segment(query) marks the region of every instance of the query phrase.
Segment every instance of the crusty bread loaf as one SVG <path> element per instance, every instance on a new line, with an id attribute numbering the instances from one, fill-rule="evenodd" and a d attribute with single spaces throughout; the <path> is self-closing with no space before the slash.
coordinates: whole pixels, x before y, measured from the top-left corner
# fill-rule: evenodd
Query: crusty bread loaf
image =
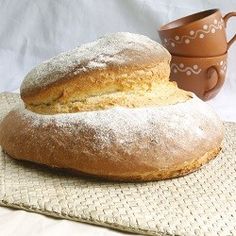
<path id="1" fill-rule="evenodd" d="M 127 33 L 114 33 L 101 38 L 94 42 L 83 45 L 69 52 L 61 54 L 49 60 L 34 68 L 26 77 L 21 86 L 21 96 L 28 109 L 39 113 L 48 114 L 106 109 L 113 106 L 140 107 L 144 106 L 174 103 L 186 100 L 188 93 L 176 89 L 174 84 L 169 83 L 170 68 L 169 64 L 171 57 L 167 50 L 160 45 L 145 36 Z"/>
<path id="2" fill-rule="evenodd" d="M 169 178 L 183 175 L 195 170 L 216 156 L 220 149 L 223 136 L 223 125 L 217 116 L 211 108 L 191 93 L 178 89 L 174 83 L 168 81 L 170 55 L 162 46 L 144 36 L 127 33 L 116 33 L 105 36 L 97 41 L 78 48 L 70 52 L 62 54 L 34 68 L 26 77 L 22 84 L 21 93 L 24 104 L 12 110 L 4 119 L 0 125 L 0 143 L 5 151 L 11 156 L 17 159 L 32 161 L 38 163 L 114 180 L 143 181 Z"/>

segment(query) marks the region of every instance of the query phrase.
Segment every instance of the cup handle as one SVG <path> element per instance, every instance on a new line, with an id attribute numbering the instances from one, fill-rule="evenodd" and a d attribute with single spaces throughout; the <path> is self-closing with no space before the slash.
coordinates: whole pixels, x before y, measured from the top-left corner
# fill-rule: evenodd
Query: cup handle
<path id="1" fill-rule="evenodd" d="M 208 77 L 211 77 L 212 73 L 212 71 L 216 71 L 217 75 L 217 82 L 215 86 L 209 90 L 204 92 L 204 98 L 207 100 L 211 98 L 211 97 L 214 93 L 216 91 L 221 88 L 224 83 L 224 75 L 222 71 L 221 73 L 220 67 L 218 65 L 214 65 L 210 67 L 207 70 Z"/>
<path id="2" fill-rule="evenodd" d="M 227 23 L 229 19 L 230 18 L 234 16 L 236 16 L 236 12 L 231 12 L 227 14 L 223 17 L 223 18 L 225 25 L 225 27 L 227 27 Z M 236 39 L 236 33 L 230 40 L 227 44 L 228 44 L 227 49 L 229 49 L 232 44 L 233 44 Z"/>

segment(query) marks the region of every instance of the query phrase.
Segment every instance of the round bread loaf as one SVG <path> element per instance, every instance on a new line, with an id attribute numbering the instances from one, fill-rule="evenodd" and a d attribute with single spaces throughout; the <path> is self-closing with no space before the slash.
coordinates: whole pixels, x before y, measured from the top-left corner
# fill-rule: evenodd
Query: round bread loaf
<path id="1" fill-rule="evenodd" d="M 161 45 L 144 36 L 127 33 L 116 33 L 107 35 L 92 43 L 77 48 L 68 53 L 64 53 L 34 68 L 26 77 L 21 86 L 21 96 L 24 103 L 13 109 L 3 120 L 0 125 L 0 143 L 3 149 L 13 158 L 30 161 L 75 172 L 114 180 L 141 181 L 164 179 L 183 175 L 191 172 L 199 168 L 217 155 L 220 149 L 223 136 L 223 125 L 213 110 L 206 104 L 191 93 L 178 89 L 176 85 L 168 80 L 170 55 Z"/>

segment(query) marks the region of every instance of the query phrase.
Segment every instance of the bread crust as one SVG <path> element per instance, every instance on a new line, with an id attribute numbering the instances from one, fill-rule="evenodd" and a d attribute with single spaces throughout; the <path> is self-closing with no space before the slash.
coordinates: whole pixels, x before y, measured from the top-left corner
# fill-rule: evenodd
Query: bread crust
<path id="1" fill-rule="evenodd" d="M 52 167 L 68 169 L 94 176 L 100 176 L 109 180 L 134 181 L 139 181 L 163 179 L 180 176 L 192 172 L 213 158 L 219 152 L 223 136 L 223 127 L 219 119 L 209 107 L 197 98 L 193 98 L 189 101 L 177 104 L 154 108 L 133 109 L 123 108 L 118 112 L 111 110 L 93 112 L 58 115 L 45 116 L 30 112 L 23 108 L 13 110 L 5 117 L 0 126 L 0 143 L 3 149 L 13 158 L 31 161 Z M 149 113 L 150 118 L 139 121 L 142 116 L 143 112 Z M 101 124 L 101 120 L 106 118 L 115 123 L 109 125 L 106 121 Z M 62 118 L 72 116 L 65 124 Z M 127 115 L 138 119 L 129 121 Z M 90 114 L 96 119 L 91 121 Z M 143 125 L 138 127 L 139 122 Z"/>
<path id="2" fill-rule="evenodd" d="M 169 52 L 159 44 L 145 36 L 121 32 L 107 35 L 91 43 L 85 44 L 69 52 L 63 53 L 33 68 L 26 76 L 21 86 L 21 97 L 25 104 L 29 107 L 40 105 L 63 104 L 68 102 L 79 101 L 89 97 L 115 92 L 133 91 L 137 89 L 148 90 L 157 83 L 169 80 L 170 70 L 169 64 L 171 59 Z"/>
<path id="3" fill-rule="evenodd" d="M 198 170 L 204 165 L 215 158 L 219 153 L 221 150 L 221 146 L 220 148 L 216 148 L 208 152 L 204 155 L 201 157 L 197 158 L 191 162 L 183 163 L 181 163 L 181 165 L 173 167 L 173 169 L 165 170 L 159 170 L 143 173 L 145 174 L 136 173 L 126 175 L 109 175 L 103 174 L 105 175 L 99 175 L 87 173 L 77 170 L 79 169 L 69 168 L 61 168 L 49 166 L 41 163 L 36 163 L 43 168 L 48 168 L 48 170 L 56 171 L 61 171 L 65 173 L 71 174 L 82 177 L 89 178 L 93 178 L 96 180 L 102 179 L 107 181 L 134 182 L 144 182 L 151 181 L 162 180 L 180 177 L 189 174 Z M 23 161 L 23 160 L 18 158 L 13 156 L 10 156 L 13 158 L 19 161 Z M 24 160 L 24 161 L 31 163 L 34 162 L 31 160 Z"/>

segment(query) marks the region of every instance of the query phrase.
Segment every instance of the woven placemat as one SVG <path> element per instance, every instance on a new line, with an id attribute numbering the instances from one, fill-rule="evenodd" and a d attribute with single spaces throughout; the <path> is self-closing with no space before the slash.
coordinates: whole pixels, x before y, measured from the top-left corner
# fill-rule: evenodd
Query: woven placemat
<path id="1" fill-rule="evenodd" d="M 236 123 L 225 123 L 226 131 L 224 149 L 218 157 L 200 170 L 187 176 L 165 181 L 142 183 L 116 183 L 100 181 L 73 176 L 60 172 L 50 170 L 34 164 L 16 161 L 9 157 L 0 150 L 0 205 L 23 209 L 57 217 L 109 227 L 131 232 L 153 235 L 184 235 L 188 236 L 195 235 L 221 235 L 236 235 Z M 4 115 L 20 100 L 18 94 L 2 93 L 0 97 L 0 117 Z"/>

